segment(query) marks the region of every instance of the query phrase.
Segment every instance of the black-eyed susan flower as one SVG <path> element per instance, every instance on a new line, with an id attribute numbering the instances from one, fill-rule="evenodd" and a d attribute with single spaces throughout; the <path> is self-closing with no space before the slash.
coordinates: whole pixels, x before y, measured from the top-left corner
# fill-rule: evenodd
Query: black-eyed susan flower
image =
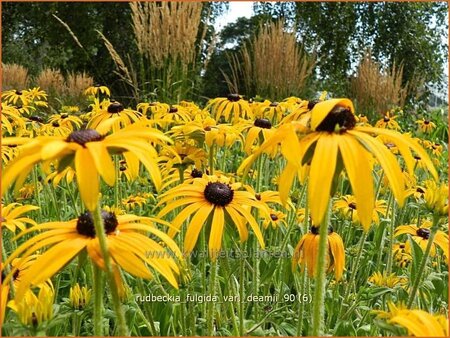
<path id="1" fill-rule="evenodd" d="M 287 226 L 286 218 L 286 214 L 283 213 L 283 212 L 272 209 L 269 212 L 269 217 L 265 217 L 263 220 L 263 228 L 266 229 L 271 225 L 273 229 L 279 228 L 281 226 Z"/>
<path id="2" fill-rule="evenodd" d="M 122 204 L 125 208 L 126 210 L 130 210 L 136 208 L 138 205 L 140 208 L 147 203 L 147 199 L 146 199 L 141 196 L 135 195 L 131 195 L 126 198 L 122 199 Z"/>
<path id="3" fill-rule="evenodd" d="M 27 90 L 18 90 L 12 89 L 10 90 L 4 91 L 1 96 L 3 101 L 14 105 L 18 105 L 27 106 L 30 100 L 29 94 Z"/>
<path id="4" fill-rule="evenodd" d="M 253 113 L 248 101 L 244 100 L 239 94 L 229 94 L 226 98 L 224 97 L 215 98 L 209 101 L 205 109 L 211 111 L 211 115 L 217 120 L 215 121 L 220 121 L 223 116 L 226 122 L 232 122 L 237 121 L 241 118 L 248 119 L 253 119 Z"/>
<path id="5" fill-rule="evenodd" d="M 99 94 L 103 94 L 109 97 L 111 96 L 111 94 L 109 89 L 107 86 L 97 85 L 93 85 L 95 86 L 88 87 L 84 92 L 85 95 L 90 96 L 98 96 Z"/>
<path id="6" fill-rule="evenodd" d="M 47 183 L 52 182 L 53 186 L 57 187 L 60 183 L 63 178 L 68 184 L 72 183 L 75 177 L 75 170 L 68 166 L 68 167 L 59 172 L 55 170 L 46 176 L 45 181 Z"/>
<path id="7" fill-rule="evenodd" d="M 399 267 L 404 268 L 408 266 L 411 262 L 412 258 L 408 241 L 405 243 L 394 243 L 392 250 L 393 257 L 395 262 Z"/>
<path id="8" fill-rule="evenodd" d="M 56 123 L 59 125 L 69 128 L 71 130 L 78 129 L 82 126 L 82 121 L 79 117 L 65 112 L 61 112 L 60 114 L 55 114 L 49 117 L 49 123 L 52 124 Z"/>
<path id="9" fill-rule="evenodd" d="M 407 279 L 403 277 L 399 277 L 394 274 L 396 273 L 392 273 L 389 275 L 384 274 L 386 273 L 376 272 L 375 273 L 371 275 L 368 279 L 369 283 L 376 286 L 383 287 L 393 288 L 397 286 L 405 286 L 407 283 Z"/>
<path id="10" fill-rule="evenodd" d="M 119 275 L 117 265 L 125 271 L 135 276 L 148 279 L 153 277 L 149 267 L 157 271 L 174 287 L 178 286 L 176 276 L 179 272 L 177 258 L 181 258 L 181 252 L 173 240 L 154 226 L 154 222 L 166 223 L 150 218 L 126 214 L 117 216 L 110 212 L 102 211 L 101 215 L 103 219 L 108 249 L 113 261 L 113 265 L 116 275 Z M 38 251 L 43 252 L 26 271 L 22 276 L 16 295 L 20 299 L 31 285 L 39 285 L 55 274 L 82 251 L 86 250 L 92 261 L 101 268 L 105 269 L 98 238 L 95 232 L 93 217 L 89 211 L 82 214 L 76 219 L 65 222 L 50 222 L 31 227 L 14 238 L 16 240 L 31 232 L 41 231 L 19 246 L 5 262 L 5 266 L 19 256 L 21 262 L 31 255 Z M 7 277 L 15 273 L 17 269 L 13 268 Z M 147 234 L 151 234 L 153 238 L 148 237 Z"/>
<path id="11" fill-rule="evenodd" d="M 3 325 L 7 308 L 7 305 L 10 288 L 9 286 L 4 284 L 2 279 L 2 283 L 0 285 L 0 325 Z"/>
<path id="12" fill-rule="evenodd" d="M 396 158 L 379 140 L 375 139 L 373 135 L 386 135 L 396 144 L 409 172 L 413 174 L 415 167 L 415 161 L 411 150 L 419 155 L 433 177 L 437 178 L 437 173 L 425 150 L 416 142 L 409 137 L 387 129 L 357 126 L 352 102 L 347 99 L 333 99 L 316 103 L 310 113 L 310 117 L 306 125 L 297 121 L 280 126 L 271 138 L 265 142 L 255 153 L 244 160 L 239 169 L 245 172 L 260 154 L 275 144 L 280 144 L 282 155 L 287 159 L 287 164 L 280 177 L 284 184 L 279 186 L 281 201 L 286 201 L 290 187 L 295 177 L 303 165 L 310 164 L 308 198 L 310 202 L 311 216 L 314 224 L 320 224 L 326 212 L 335 177 L 345 168 L 348 177 L 359 208 L 358 213 L 362 225 L 367 231 L 371 222 L 375 203 L 372 172 L 372 155 L 383 168 L 393 192 L 399 204 L 403 205 L 405 197 L 405 185 L 401 170 Z"/>
<path id="13" fill-rule="evenodd" d="M 393 116 L 391 111 L 388 111 L 384 116 L 384 117 L 376 122 L 375 127 L 378 128 L 383 128 L 395 130 L 400 130 L 400 127 L 396 119 L 399 116 L 394 115 Z"/>
<path id="14" fill-rule="evenodd" d="M 89 304 L 91 297 L 92 290 L 85 286 L 80 287 L 80 286 L 77 282 L 75 285 L 70 288 L 69 297 L 70 304 L 74 310 L 82 310 L 86 308 Z"/>
<path id="15" fill-rule="evenodd" d="M 125 107 L 119 102 L 106 100 L 101 102 L 98 106 L 93 107 L 90 120 L 88 124 L 87 128 L 92 129 L 96 129 L 103 121 L 108 121 L 113 131 L 116 131 L 135 122 L 139 121 L 141 114 L 138 112 Z"/>
<path id="16" fill-rule="evenodd" d="M 73 129 L 72 129 L 66 125 L 62 125 L 60 124 L 56 121 L 47 124 L 43 124 L 40 128 L 38 132 L 39 135 L 48 136 L 55 136 L 66 137 L 71 133 Z"/>
<path id="17" fill-rule="evenodd" d="M 426 208 L 435 215 L 442 216 L 448 215 L 448 204 L 449 188 L 448 183 L 444 182 L 437 183 L 436 181 L 432 180 L 428 180 L 424 182 L 425 188 L 425 192 L 423 196 Z"/>
<path id="18" fill-rule="evenodd" d="M 18 316 L 22 324 L 30 326 L 36 329 L 45 322 L 49 321 L 53 316 L 53 306 L 55 294 L 53 285 L 49 284 L 44 284 L 39 290 L 37 295 L 30 289 L 26 290 L 24 296 L 19 299 L 17 298 L 8 302 L 8 307 L 12 309 Z"/>
<path id="19" fill-rule="evenodd" d="M 344 195 L 338 200 L 334 201 L 333 207 L 335 210 L 339 210 L 341 214 L 345 217 L 350 217 L 353 223 L 360 223 L 355 197 L 352 195 Z M 376 200 L 373 210 L 372 218 L 372 222 L 377 225 L 380 221 L 380 215 L 386 215 L 387 208 L 387 204 L 385 200 Z"/>
<path id="20" fill-rule="evenodd" d="M 171 106 L 166 103 L 154 102 L 142 102 L 137 105 L 136 109 L 144 115 L 148 116 L 149 117 L 153 117 L 158 114 L 163 114 L 168 112 Z"/>
<path id="21" fill-rule="evenodd" d="M 436 124 L 428 119 L 420 119 L 415 122 L 417 124 L 418 124 L 419 129 L 424 133 L 429 133 L 432 131 L 436 128 Z"/>
<path id="22" fill-rule="evenodd" d="M 242 131 L 246 133 L 244 147 L 244 149 L 247 154 L 251 154 L 252 150 L 255 145 L 259 145 L 259 141 L 264 141 L 271 137 L 276 129 L 272 129 L 272 124 L 269 119 L 263 118 L 256 118 L 253 123 L 249 123 L 245 124 L 241 123 L 243 126 Z M 278 147 L 276 146 L 269 151 L 272 156 L 276 155 L 278 151 Z"/>
<path id="23" fill-rule="evenodd" d="M 232 125 L 226 124 L 217 124 L 219 125 L 209 127 L 205 129 L 205 143 L 210 147 L 215 144 L 220 147 L 230 147 L 237 142 L 242 142 L 242 137 L 240 128 Z"/>
<path id="24" fill-rule="evenodd" d="M 189 109 L 180 105 L 172 105 L 167 107 L 165 110 L 161 110 L 154 114 L 153 119 L 156 123 L 162 127 L 165 127 L 172 124 L 183 124 L 187 122 L 191 121 L 190 113 Z"/>
<path id="25" fill-rule="evenodd" d="M 431 224 L 430 222 L 424 223 L 419 227 L 415 224 L 411 224 L 398 226 L 395 230 L 394 236 L 397 237 L 404 234 L 409 234 L 415 242 L 419 244 L 423 251 L 426 249 L 431 232 L 430 228 Z M 437 230 L 434 240 L 430 250 L 430 256 L 436 256 L 436 247 L 439 247 L 443 252 L 447 261 L 449 256 L 449 242 L 448 235 L 441 230 Z M 409 244 L 410 243 L 406 242 L 406 251 L 410 252 Z"/>
<path id="26" fill-rule="evenodd" d="M 161 149 L 159 159 L 163 165 L 164 164 L 167 169 L 174 167 L 186 167 L 190 165 L 194 165 L 198 168 L 202 168 L 206 162 L 207 158 L 207 154 L 203 149 L 196 146 L 192 139 L 184 142 L 179 141 L 175 141 L 175 144 L 171 146 L 166 146 Z"/>
<path id="27" fill-rule="evenodd" d="M 378 310 L 372 311 L 380 318 L 387 320 L 388 323 L 396 324 L 408 330 L 408 335 L 420 337 L 448 337 L 448 320 L 444 315 L 431 314 L 425 311 L 415 309 L 411 310 L 406 308 L 404 305 L 400 304 L 396 305 L 392 302 L 388 302 L 388 307 L 389 311 L 382 311 Z"/>
<path id="28" fill-rule="evenodd" d="M 4 206 L 2 203 L 1 212 L 1 226 L 6 228 L 12 232 L 15 232 L 17 227 L 18 228 L 23 231 L 26 227 L 26 225 L 37 225 L 35 221 L 22 215 L 33 210 L 38 210 L 39 207 L 31 205 L 22 205 L 19 203 L 12 203 Z"/>
<path id="29" fill-rule="evenodd" d="M 422 221 L 422 223 L 419 227 L 415 224 L 407 224 L 398 226 L 395 230 L 394 236 L 397 237 L 404 234 L 409 234 L 416 243 L 425 251 L 430 237 L 431 232 L 430 228 L 432 223 L 428 221 Z M 444 252 L 444 256 L 448 259 L 448 235 L 444 232 L 440 230 L 437 230 L 434 240 L 430 250 L 430 256 L 436 256 L 436 247 L 438 247 Z M 405 242 L 405 251 L 408 253 L 412 252 L 409 246 L 409 242 Z"/>
<path id="30" fill-rule="evenodd" d="M 223 235 L 228 218 L 231 224 L 236 226 L 241 242 L 247 241 L 248 235 L 247 223 L 249 224 L 262 247 L 264 247 L 264 240 L 258 224 L 251 212 L 251 207 L 259 209 L 263 214 L 267 213 L 267 208 L 256 200 L 254 196 L 247 191 L 239 190 L 243 186 L 239 183 L 231 183 L 229 178 L 222 176 L 209 176 L 205 175 L 201 178 L 196 178 L 190 183 L 185 183 L 171 189 L 162 195 L 160 200 L 159 205 L 167 204 L 159 213 L 157 217 L 163 217 L 178 207 L 185 206 L 171 222 L 172 227 L 168 230 L 169 235 L 173 237 L 181 227 L 184 221 L 191 215 L 184 239 L 184 249 L 186 253 L 191 252 L 194 248 L 201 230 L 211 218 L 211 228 L 209 236 L 209 254 L 214 261 L 221 248 Z"/>
<path id="31" fill-rule="evenodd" d="M 265 100 L 264 102 L 260 103 L 255 111 L 254 115 L 256 118 L 267 119 L 276 125 L 280 121 L 287 110 L 287 106 L 286 102 L 280 102 Z"/>
<path id="32" fill-rule="evenodd" d="M 136 168 L 136 163 L 142 162 L 148 170 L 157 189 L 161 188 L 161 177 L 156 161 L 157 153 L 150 141 L 156 144 L 161 144 L 165 141 L 171 141 L 159 131 L 134 124 L 112 134 L 106 136 L 93 129 L 80 130 L 72 132 L 67 138 L 43 136 L 30 140 L 21 147 L 20 155 L 8 164 L 2 175 L 2 196 L 10 185 L 15 182 L 16 191 L 21 187 L 34 165 L 42 161 L 49 163 L 55 160 L 60 160 L 58 172 L 70 165 L 76 171 L 76 177 L 81 197 L 89 210 L 94 210 L 98 203 L 99 185 L 98 173 L 110 187 L 115 184 L 115 168 L 109 152 L 118 154 L 123 153 L 128 163 L 133 163 Z M 17 138 L 13 138 L 15 143 Z"/>
<path id="33" fill-rule="evenodd" d="M 442 145 L 436 142 L 432 142 L 427 140 L 424 140 L 423 143 L 424 147 L 429 150 L 430 150 L 432 154 L 437 156 L 441 156 L 444 149 Z"/>
<path id="34" fill-rule="evenodd" d="M 16 131 L 20 132 L 25 129 L 25 121 L 21 115 L 20 111 L 16 108 L 3 102 L 1 104 L 1 124 L 2 134 L 8 132 L 11 136 Z"/>
<path id="35" fill-rule="evenodd" d="M 301 238 L 294 251 L 293 256 L 292 266 L 294 270 L 299 264 L 303 268 L 306 266 L 308 272 L 311 277 L 315 276 L 316 272 L 317 260 L 319 248 L 319 227 L 312 226 L 309 232 Z M 333 269 L 336 280 L 341 280 L 345 265 L 345 251 L 342 238 L 330 227 L 328 229 L 327 243 L 328 241 L 327 260 L 328 272 L 333 271 Z"/>

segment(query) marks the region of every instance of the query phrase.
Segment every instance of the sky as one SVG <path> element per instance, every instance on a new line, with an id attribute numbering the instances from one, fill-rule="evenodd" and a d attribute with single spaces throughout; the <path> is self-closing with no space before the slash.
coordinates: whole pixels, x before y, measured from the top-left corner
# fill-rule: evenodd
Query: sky
<path id="1" fill-rule="evenodd" d="M 251 17 L 253 13 L 253 1 L 229 1 L 229 10 L 223 15 L 217 19 L 215 26 L 216 30 L 220 30 L 229 23 L 234 22 L 240 17 Z"/>

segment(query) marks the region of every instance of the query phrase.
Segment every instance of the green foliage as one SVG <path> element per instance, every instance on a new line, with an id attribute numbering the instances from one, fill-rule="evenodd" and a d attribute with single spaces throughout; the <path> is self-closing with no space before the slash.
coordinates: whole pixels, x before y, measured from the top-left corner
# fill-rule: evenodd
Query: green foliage
<path id="1" fill-rule="evenodd" d="M 371 47 L 373 56 L 386 67 L 391 67 L 395 63 L 404 65 L 403 84 L 408 82 L 412 85 L 411 96 L 416 92 L 415 84 L 419 84 L 418 78 L 424 79 L 425 83 L 442 81 L 443 66 L 447 53 L 447 46 L 442 37 L 446 35 L 447 27 L 447 2 L 418 2 L 412 3 L 378 2 L 279 2 L 275 4 L 260 3 L 255 7 L 256 13 L 269 13 L 276 17 L 288 17 L 296 28 L 306 48 L 316 49 L 320 58 L 318 64 L 318 74 L 324 87 L 338 95 L 346 93 L 346 79 L 366 49 Z"/>

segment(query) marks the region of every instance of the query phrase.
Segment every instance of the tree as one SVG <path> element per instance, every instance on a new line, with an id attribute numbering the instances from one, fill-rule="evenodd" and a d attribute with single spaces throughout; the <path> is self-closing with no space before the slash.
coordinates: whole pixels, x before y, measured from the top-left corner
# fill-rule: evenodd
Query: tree
<path id="1" fill-rule="evenodd" d="M 311 50 L 316 48 L 319 58 L 318 65 L 318 74 L 327 88 L 338 96 L 347 93 L 347 78 L 367 50 L 371 49 L 376 60 L 386 68 L 403 63 L 403 84 L 410 83 L 410 98 L 416 90 L 414 86 L 419 76 L 426 82 L 436 83 L 442 81 L 444 60 L 447 56 L 447 45 L 442 37 L 447 35 L 447 2 L 417 2 L 411 3 L 379 2 L 279 2 L 275 4 L 259 3 L 255 6 L 256 13 L 269 13 L 273 16 L 289 18 L 292 26 L 296 28 L 302 42 Z"/>

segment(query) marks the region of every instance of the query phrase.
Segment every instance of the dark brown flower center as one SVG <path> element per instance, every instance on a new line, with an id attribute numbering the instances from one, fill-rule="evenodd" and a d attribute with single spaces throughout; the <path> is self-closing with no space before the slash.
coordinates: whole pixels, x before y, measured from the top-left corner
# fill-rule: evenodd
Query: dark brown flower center
<path id="1" fill-rule="evenodd" d="M 207 126 L 203 128 L 205 129 L 203 130 L 207 131 L 211 131 L 211 127 L 209 126 Z"/>
<path id="2" fill-rule="evenodd" d="M 431 122 L 429 120 L 425 120 L 424 123 L 426 125 L 427 125 Z"/>
<path id="3" fill-rule="evenodd" d="M 67 137 L 66 141 L 69 142 L 74 142 L 79 144 L 80 145 L 84 146 L 86 143 L 90 142 L 101 141 L 104 137 L 99 133 L 95 130 L 91 129 L 88 129 L 84 130 L 74 131 Z"/>
<path id="4" fill-rule="evenodd" d="M 356 203 L 355 202 L 352 202 L 348 203 L 349 208 L 354 209 L 352 210 L 356 210 Z"/>
<path id="5" fill-rule="evenodd" d="M 169 110 L 169 113 L 177 113 L 178 112 L 178 108 L 176 107 L 171 106 Z"/>
<path id="6" fill-rule="evenodd" d="M 311 226 L 310 229 L 311 233 L 315 235 L 319 235 L 320 230 L 318 226 L 317 227 L 315 226 Z M 328 229 L 328 235 L 332 234 L 334 231 L 333 227 L 331 226 L 329 226 Z"/>
<path id="7" fill-rule="evenodd" d="M 254 126 L 265 129 L 271 129 L 272 125 L 271 123 L 268 119 L 264 118 L 257 118 L 254 122 Z"/>
<path id="8" fill-rule="evenodd" d="M 426 192 L 421 188 L 419 186 L 416 190 L 416 192 L 421 193 L 422 193 L 422 194 Z"/>
<path id="9" fill-rule="evenodd" d="M 400 243 L 399 248 L 404 249 L 405 248 L 405 244 L 401 244 Z"/>
<path id="10" fill-rule="evenodd" d="M 37 122 L 42 123 L 44 122 L 42 118 L 38 116 L 31 116 L 30 115 L 29 120 Z"/>
<path id="11" fill-rule="evenodd" d="M 203 175 L 202 171 L 198 170 L 199 169 L 194 168 L 191 172 L 190 176 L 193 178 L 201 178 Z"/>
<path id="12" fill-rule="evenodd" d="M 77 221 L 76 228 L 77 232 L 81 235 L 87 236 L 88 237 L 95 238 L 96 234 L 95 230 L 94 221 L 91 212 L 85 212 L 79 216 Z M 118 221 L 114 213 L 105 211 L 102 211 L 101 214 L 103 220 L 105 233 L 108 234 L 113 233 L 116 229 L 118 225 Z"/>
<path id="13" fill-rule="evenodd" d="M 386 123 L 390 121 L 390 118 L 386 116 L 384 116 L 383 121 Z"/>
<path id="14" fill-rule="evenodd" d="M 319 103 L 319 100 L 310 100 L 312 101 L 308 101 L 308 103 L 307 107 L 309 110 L 313 109 L 316 104 Z"/>
<path id="15" fill-rule="evenodd" d="M 335 132 L 337 125 L 341 130 L 342 128 L 349 129 L 353 129 L 356 123 L 356 119 L 353 113 L 347 107 L 335 106 L 325 118 L 319 125 L 316 129 L 318 131 L 322 131 Z"/>
<path id="16" fill-rule="evenodd" d="M 257 193 L 256 192 L 255 197 L 256 199 L 260 201 L 261 199 L 261 194 Z"/>
<path id="17" fill-rule="evenodd" d="M 426 228 L 418 228 L 416 232 L 417 236 L 422 237 L 424 239 L 428 239 L 430 235 L 430 229 Z"/>
<path id="18" fill-rule="evenodd" d="M 17 280 L 19 276 L 20 272 L 20 270 L 18 269 L 16 270 L 15 270 L 12 277 L 13 277 L 13 280 Z"/>
<path id="19" fill-rule="evenodd" d="M 272 220 L 273 221 L 277 221 L 278 220 L 278 216 L 277 215 L 272 213 L 271 215 L 270 213 L 270 216 Z"/>
<path id="20" fill-rule="evenodd" d="M 68 114 L 61 114 L 61 118 L 64 119 L 68 117 Z"/>
<path id="21" fill-rule="evenodd" d="M 22 96 L 22 91 L 18 90 L 17 91 L 16 89 L 15 94 L 20 96 L 21 94 Z"/>
<path id="22" fill-rule="evenodd" d="M 205 188 L 204 193 L 205 199 L 213 204 L 220 206 L 225 206 L 229 204 L 233 199 L 234 192 L 228 184 L 217 182 L 209 182 Z"/>
<path id="23" fill-rule="evenodd" d="M 118 102 L 114 102 L 109 105 L 107 110 L 109 114 L 110 113 L 117 114 L 124 110 L 124 109 L 123 105 Z"/>
<path id="24" fill-rule="evenodd" d="M 240 100 L 241 98 L 239 94 L 229 94 L 227 97 L 228 100 L 234 102 L 236 102 Z"/>
<path id="25" fill-rule="evenodd" d="M 274 101 L 275 102 L 270 102 L 272 103 L 268 106 L 272 107 L 276 107 L 280 104 L 278 102 Z"/>
<path id="26" fill-rule="evenodd" d="M 55 120 L 52 124 L 53 127 L 60 127 L 60 124 L 56 121 Z"/>

